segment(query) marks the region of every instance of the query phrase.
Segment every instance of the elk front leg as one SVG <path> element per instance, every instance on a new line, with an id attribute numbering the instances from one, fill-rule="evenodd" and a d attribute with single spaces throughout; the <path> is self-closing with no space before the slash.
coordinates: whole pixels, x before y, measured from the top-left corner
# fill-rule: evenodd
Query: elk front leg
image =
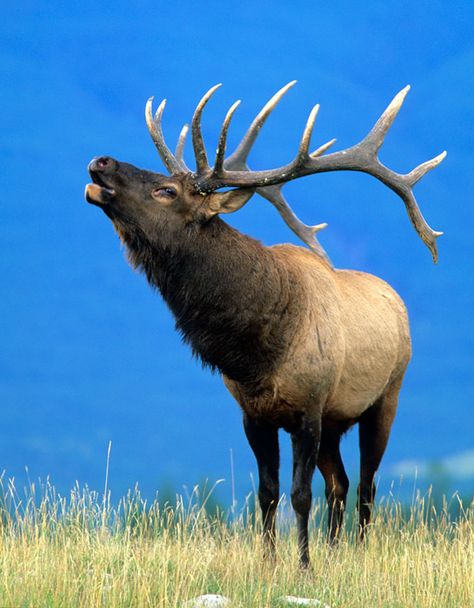
<path id="1" fill-rule="evenodd" d="M 258 496 L 262 515 L 265 547 L 268 554 L 273 557 L 275 553 L 275 525 L 276 511 L 279 499 L 279 451 L 278 428 L 244 414 L 244 428 L 247 438 L 256 458 L 259 472 L 259 487 Z"/>
<path id="2" fill-rule="evenodd" d="M 321 419 L 303 419 L 300 429 L 291 434 L 293 453 L 293 479 L 291 493 L 291 502 L 297 518 L 299 558 L 300 564 L 303 568 L 309 567 L 308 523 L 312 499 L 312 491 L 311 487 L 318 454 L 321 432 Z"/>

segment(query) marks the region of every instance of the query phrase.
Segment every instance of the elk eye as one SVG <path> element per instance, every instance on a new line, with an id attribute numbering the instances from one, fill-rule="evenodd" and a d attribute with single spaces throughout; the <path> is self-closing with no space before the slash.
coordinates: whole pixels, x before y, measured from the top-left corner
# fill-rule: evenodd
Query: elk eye
<path id="1" fill-rule="evenodd" d="M 176 189 L 172 187 L 165 187 L 163 188 L 156 188 L 152 193 L 155 198 L 167 198 L 171 199 L 175 197 L 176 197 L 177 193 Z"/>

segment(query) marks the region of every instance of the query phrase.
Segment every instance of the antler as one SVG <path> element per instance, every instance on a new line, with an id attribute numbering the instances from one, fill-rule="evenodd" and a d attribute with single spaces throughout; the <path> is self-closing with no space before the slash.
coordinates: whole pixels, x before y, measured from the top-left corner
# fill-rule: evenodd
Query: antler
<path id="1" fill-rule="evenodd" d="M 180 135 L 175 157 L 166 145 L 163 134 L 161 124 L 162 116 L 166 103 L 166 98 L 161 102 L 154 116 L 152 111 L 153 97 L 150 97 L 147 102 L 145 111 L 145 115 L 148 128 L 159 154 L 162 161 L 165 166 L 170 173 L 189 172 L 189 169 L 184 162 L 182 155 L 187 129 L 183 129 Z"/>
<path id="2" fill-rule="evenodd" d="M 296 235 L 300 238 L 314 251 L 323 257 L 330 263 L 329 257 L 315 236 L 317 232 L 327 227 L 326 223 L 310 226 L 303 223 L 295 214 L 285 199 L 281 191 L 284 184 L 257 188 L 256 192 L 262 196 L 275 206 L 285 222 Z M 224 169 L 235 171 L 250 171 L 247 162 L 248 155 L 264 123 L 277 104 L 288 90 L 295 85 L 297 80 L 293 80 L 279 90 L 263 107 L 254 120 L 235 151 L 224 163 Z"/>
<path id="3" fill-rule="evenodd" d="M 190 172 L 190 170 L 185 164 L 183 155 L 184 153 L 184 148 L 187 134 L 189 130 L 189 125 L 185 124 L 182 129 L 180 133 L 175 152 L 175 156 L 177 161 L 185 168 L 186 172 Z"/>
<path id="4" fill-rule="evenodd" d="M 284 167 L 263 171 L 250 171 L 247 165 L 247 157 L 261 127 L 280 99 L 293 84 L 293 80 L 275 94 L 256 117 L 237 149 L 228 159 L 224 160 L 228 128 L 234 112 L 239 102 L 235 103 L 226 115 L 219 138 L 214 168 L 209 167 L 201 131 L 200 124 L 203 108 L 220 85 L 211 88 L 200 101 L 193 116 L 192 127 L 193 144 L 196 160 L 195 184 L 202 192 L 210 192 L 225 186 L 236 187 L 254 187 L 277 208 L 285 221 L 294 232 L 314 250 L 321 254 L 325 254 L 314 235 L 326 225 L 308 226 L 302 223 L 293 212 L 281 193 L 281 187 L 289 181 L 311 174 L 341 170 L 361 171 L 370 174 L 389 187 L 402 198 L 413 226 L 432 254 L 433 260 L 437 262 L 436 238 L 443 233 L 432 230 L 423 217 L 413 194 L 413 187 L 427 172 L 437 166 L 446 157 L 446 151 L 420 165 L 407 174 L 396 173 L 381 163 L 378 157 L 378 152 L 410 88 L 406 87 L 396 95 L 367 136 L 355 146 L 327 155 L 323 155 L 336 140 L 332 139 L 309 154 L 309 145 L 319 105 L 314 106 L 308 118 L 295 159 Z M 182 151 L 184 136 L 180 139 L 178 159 L 173 157 L 164 143 L 161 130 L 161 119 L 164 103 L 158 108 L 155 121 L 151 121 L 154 131 L 150 128 L 151 104 L 150 99 L 147 105 L 147 122 L 160 155 L 168 168 L 177 164 L 183 171 Z"/>

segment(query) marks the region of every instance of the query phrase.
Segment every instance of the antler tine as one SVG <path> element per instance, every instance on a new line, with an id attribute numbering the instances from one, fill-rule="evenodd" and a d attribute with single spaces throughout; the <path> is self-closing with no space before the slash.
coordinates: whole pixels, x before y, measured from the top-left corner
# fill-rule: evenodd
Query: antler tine
<path id="1" fill-rule="evenodd" d="M 432 255 L 433 261 L 436 264 L 438 260 L 438 255 L 436 241 L 438 237 L 443 235 L 443 232 L 433 230 L 426 222 L 420 210 L 411 188 L 401 193 L 393 188 L 391 188 L 399 194 L 405 204 L 406 209 L 412 224 L 420 237 L 430 250 Z"/>
<path id="2" fill-rule="evenodd" d="M 320 106 L 318 103 L 312 109 L 309 115 L 302 137 L 296 159 L 296 163 L 303 164 L 308 158 L 308 154 L 309 146 L 314 125 Z"/>
<path id="3" fill-rule="evenodd" d="M 331 262 L 326 252 L 317 239 L 315 235 L 320 231 L 327 227 L 327 223 L 323 223 L 311 226 L 307 225 L 300 220 L 293 211 L 281 192 L 282 185 L 276 185 L 263 188 L 259 188 L 255 191 L 269 201 L 277 210 L 280 214 L 282 218 L 288 226 L 309 248 L 322 257 L 332 266 Z"/>
<path id="4" fill-rule="evenodd" d="M 410 90 L 410 85 L 406 85 L 392 100 L 369 133 L 363 141 L 367 146 L 373 146 L 375 151 L 379 150 L 383 143 L 387 133 L 394 121 L 403 103 L 406 96 Z"/>
<path id="5" fill-rule="evenodd" d="M 448 152 L 444 151 L 438 155 L 434 158 L 421 164 L 405 176 L 408 183 L 413 186 L 429 171 L 433 169 L 437 166 L 443 161 Z"/>
<path id="6" fill-rule="evenodd" d="M 189 125 L 185 124 L 182 129 L 180 133 L 175 152 L 175 156 L 177 160 L 181 163 L 187 172 L 191 171 L 186 165 L 184 159 L 184 150 L 186 138 L 187 134 L 189 130 Z"/>
<path id="7" fill-rule="evenodd" d="M 166 104 L 166 99 L 162 101 L 157 110 L 154 119 L 152 114 L 153 97 L 150 97 L 146 104 L 145 112 L 146 122 L 151 136 L 163 163 L 170 173 L 177 173 L 187 169 L 178 159 L 177 160 L 167 146 L 164 139 L 161 124 L 162 115 Z"/>
<path id="8" fill-rule="evenodd" d="M 201 130 L 201 118 L 203 109 L 213 94 L 221 86 L 221 82 L 207 91 L 198 104 L 195 110 L 192 120 L 192 139 L 196 163 L 197 174 L 202 175 L 210 170 Z"/>
<path id="9" fill-rule="evenodd" d="M 225 162 L 226 167 L 233 168 L 235 163 L 244 163 L 245 165 L 249 153 L 258 135 L 261 128 L 270 114 L 287 91 L 295 85 L 297 81 L 292 80 L 273 95 L 271 99 L 267 102 L 258 114 L 247 131 L 234 153 Z"/>
<path id="10" fill-rule="evenodd" d="M 315 158 L 322 155 L 326 151 L 337 141 L 335 137 L 319 147 L 313 152 L 310 155 L 311 158 Z"/>
<path id="11" fill-rule="evenodd" d="M 215 162 L 213 169 L 213 175 L 218 176 L 222 172 L 224 161 L 226 146 L 228 129 L 233 115 L 238 106 L 240 105 L 241 101 L 237 100 L 231 107 L 227 113 L 224 120 L 221 130 L 218 142 L 218 146 L 216 151 L 216 155 Z"/>

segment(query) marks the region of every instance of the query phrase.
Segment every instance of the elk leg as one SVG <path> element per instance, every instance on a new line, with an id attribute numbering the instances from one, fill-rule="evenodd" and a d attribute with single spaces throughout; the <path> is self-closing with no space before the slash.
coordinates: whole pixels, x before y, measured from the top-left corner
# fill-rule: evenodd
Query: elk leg
<path id="1" fill-rule="evenodd" d="M 323 476 L 325 481 L 325 493 L 328 505 L 328 541 L 332 544 L 336 541 L 343 523 L 343 519 L 349 485 L 349 481 L 345 471 L 340 452 L 340 444 L 341 434 L 337 432 L 325 430 L 323 427 L 318 455 L 317 465 Z"/>
<path id="2" fill-rule="evenodd" d="M 258 492 L 259 502 L 262 514 L 264 536 L 266 549 L 272 557 L 275 552 L 275 520 L 279 497 L 279 466 L 280 460 L 279 451 L 278 428 L 255 419 L 244 413 L 244 428 L 247 438 L 256 458 L 259 472 L 259 488 Z"/>
<path id="3" fill-rule="evenodd" d="M 363 539 L 366 531 L 366 527 L 370 522 L 372 508 L 375 497 L 375 491 L 374 478 L 386 448 L 391 428 L 395 415 L 401 383 L 401 379 L 388 389 L 385 395 L 381 397 L 378 401 L 363 414 L 359 421 L 360 467 L 360 482 L 358 490 L 359 528 L 360 538 Z"/>
<path id="4" fill-rule="evenodd" d="M 293 479 L 291 491 L 291 503 L 296 514 L 298 533 L 298 544 L 300 565 L 305 568 L 309 566 L 308 527 L 309 515 L 311 507 L 312 495 L 311 484 L 317 460 L 321 431 L 321 419 L 310 420 L 304 419 L 299 430 L 291 434 L 293 453 Z"/>

